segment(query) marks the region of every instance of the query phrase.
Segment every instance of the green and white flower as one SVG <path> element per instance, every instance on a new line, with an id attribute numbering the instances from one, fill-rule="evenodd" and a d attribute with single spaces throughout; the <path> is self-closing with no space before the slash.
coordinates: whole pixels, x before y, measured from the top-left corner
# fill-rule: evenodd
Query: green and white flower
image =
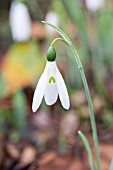
<path id="1" fill-rule="evenodd" d="M 58 69 L 55 61 L 47 61 L 47 63 L 44 71 L 41 77 L 40 78 L 35 91 L 33 99 L 32 108 L 33 112 L 37 112 L 36 111 L 39 107 L 42 101 L 44 95 L 44 98 L 47 105 L 52 105 L 58 100 L 58 94 L 62 105 L 65 109 L 69 109 L 70 105 L 69 97 L 68 94 L 66 86 L 63 78 L 61 74 Z"/>
<path id="2" fill-rule="evenodd" d="M 11 3 L 11 7 L 9 13 L 9 22 L 11 29 L 13 40 L 17 42 L 25 42 L 29 40 L 31 36 L 31 21 L 29 12 L 27 6 L 23 3 L 21 2 L 24 0 L 13 0 Z"/>

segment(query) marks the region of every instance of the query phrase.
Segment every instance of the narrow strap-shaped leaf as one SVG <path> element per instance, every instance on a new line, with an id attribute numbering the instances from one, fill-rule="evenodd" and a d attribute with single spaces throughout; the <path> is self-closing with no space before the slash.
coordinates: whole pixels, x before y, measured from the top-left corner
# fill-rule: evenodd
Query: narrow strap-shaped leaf
<path id="1" fill-rule="evenodd" d="M 84 145 L 87 152 L 88 157 L 91 169 L 92 170 L 96 170 L 95 167 L 92 156 L 91 150 L 87 139 L 84 134 L 80 131 L 78 131 L 78 134 L 81 140 Z"/>

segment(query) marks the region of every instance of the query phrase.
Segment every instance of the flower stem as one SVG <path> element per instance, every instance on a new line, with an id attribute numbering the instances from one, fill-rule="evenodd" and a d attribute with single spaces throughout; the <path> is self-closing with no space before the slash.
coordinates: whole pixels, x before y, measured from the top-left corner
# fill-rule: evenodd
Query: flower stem
<path id="1" fill-rule="evenodd" d="M 55 46 L 54 45 L 56 42 L 57 41 L 59 40 L 62 41 L 68 45 L 68 44 L 64 39 L 60 38 L 57 38 L 53 40 L 51 44 L 51 46 Z"/>
<path id="2" fill-rule="evenodd" d="M 95 118 L 94 114 L 93 107 L 90 94 L 89 89 L 85 75 L 84 70 L 81 63 L 80 59 L 77 52 L 76 51 L 71 41 L 67 35 L 60 29 L 49 23 L 44 21 L 41 22 L 50 26 L 56 30 L 63 38 L 65 43 L 68 44 L 72 51 L 77 63 L 79 71 L 80 71 L 81 76 L 85 90 L 87 99 L 90 112 L 90 116 L 92 129 L 94 144 L 96 155 L 97 167 L 99 168 L 96 170 L 101 170 L 100 163 L 100 156 L 98 146 L 98 139 L 96 125 Z M 57 41 L 55 40 L 54 39 L 53 44 Z"/>
<path id="3" fill-rule="evenodd" d="M 98 167 L 98 170 L 102 169 L 100 167 L 100 157 L 98 145 L 98 141 L 97 132 L 95 119 L 94 114 L 93 107 L 90 94 L 89 89 L 85 75 L 83 68 L 78 55 L 75 50 L 73 46 L 71 46 L 72 51 L 75 57 L 76 56 L 77 58 L 79 71 L 80 71 L 81 76 L 85 90 L 88 103 L 90 111 L 90 116 L 92 129 L 94 144 L 96 154 L 96 158 Z"/>

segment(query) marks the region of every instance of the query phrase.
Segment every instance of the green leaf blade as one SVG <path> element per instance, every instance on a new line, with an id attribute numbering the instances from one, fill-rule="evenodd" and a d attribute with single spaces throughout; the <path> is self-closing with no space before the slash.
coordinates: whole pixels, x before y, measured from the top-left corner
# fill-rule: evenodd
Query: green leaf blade
<path id="1" fill-rule="evenodd" d="M 96 170 L 95 167 L 94 162 L 92 156 L 91 150 L 87 139 L 84 134 L 80 131 L 78 131 L 78 134 L 82 142 L 83 143 L 87 153 L 90 165 L 91 169 L 92 170 Z"/>

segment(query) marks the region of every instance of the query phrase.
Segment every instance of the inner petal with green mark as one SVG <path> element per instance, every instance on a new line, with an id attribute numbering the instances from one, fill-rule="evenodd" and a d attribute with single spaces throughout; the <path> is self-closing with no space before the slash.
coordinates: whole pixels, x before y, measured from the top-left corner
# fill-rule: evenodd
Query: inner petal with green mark
<path id="1" fill-rule="evenodd" d="M 55 85 L 56 81 L 55 79 L 52 75 L 49 79 L 49 84 L 50 84 L 54 83 Z"/>

